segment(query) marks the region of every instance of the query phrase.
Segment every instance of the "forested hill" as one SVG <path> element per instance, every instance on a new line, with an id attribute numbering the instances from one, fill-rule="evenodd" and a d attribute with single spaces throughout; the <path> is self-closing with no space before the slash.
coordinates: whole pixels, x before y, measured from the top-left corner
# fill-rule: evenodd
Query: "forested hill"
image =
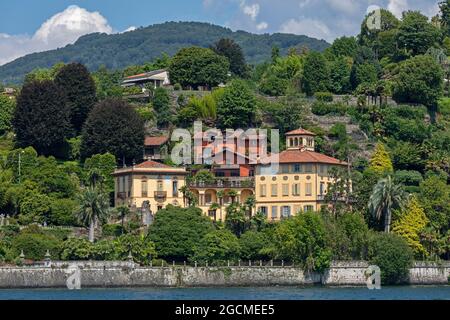
<path id="1" fill-rule="evenodd" d="M 109 35 L 96 33 L 81 37 L 75 44 L 51 51 L 31 54 L 0 67 L 0 81 L 7 83 L 16 83 L 21 81 L 26 74 L 36 68 L 43 67 L 49 67 L 59 62 L 81 62 L 91 70 L 96 70 L 101 64 L 111 69 L 123 68 L 130 65 L 141 64 L 159 56 L 163 53 L 173 55 L 182 47 L 196 46 L 207 47 L 224 37 L 233 39 L 244 49 L 248 63 L 258 63 L 270 58 L 272 46 L 276 45 L 281 49 L 281 53 L 286 53 L 289 48 L 306 46 L 312 50 L 322 51 L 330 45 L 325 41 L 303 36 L 288 34 L 257 35 L 242 31 L 234 32 L 226 28 L 205 23 L 191 22 L 169 22 L 158 24 L 126 33 Z"/>

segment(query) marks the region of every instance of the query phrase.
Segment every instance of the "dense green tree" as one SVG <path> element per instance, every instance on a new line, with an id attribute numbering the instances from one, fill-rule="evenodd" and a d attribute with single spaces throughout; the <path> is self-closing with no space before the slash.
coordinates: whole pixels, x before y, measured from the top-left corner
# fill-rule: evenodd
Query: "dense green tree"
<path id="1" fill-rule="evenodd" d="M 70 111 L 71 123 L 74 129 L 77 133 L 81 132 L 82 127 L 87 118 L 89 113 L 93 108 L 97 100 L 96 89 L 95 82 L 87 69 L 84 65 L 77 63 L 74 63 L 63 66 L 55 78 L 55 83 L 62 91 L 66 97 L 67 106 Z"/>
<path id="2" fill-rule="evenodd" d="M 135 235 L 127 234 L 128 235 L 123 235 L 114 240 L 114 252 L 117 259 L 122 260 L 128 260 L 130 254 L 135 262 L 144 265 L 148 265 L 151 260 L 150 259 L 156 258 L 157 254 L 154 243 L 148 239 L 139 235 Z"/>
<path id="3" fill-rule="evenodd" d="M 443 235 L 447 233 L 450 228 L 450 187 L 444 179 L 436 175 L 432 175 L 421 183 L 418 195 L 420 203 L 423 207 L 432 227 Z"/>
<path id="4" fill-rule="evenodd" d="M 397 44 L 400 49 L 404 49 L 409 52 L 414 56 L 426 53 L 429 48 L 439 41 L 440 34 L 438 29 L 428 21 L 428 17 L 422 14 L 418 11 L 409 11 L 405 13 L 397 35 Z"/>
<path id="5" fill-rule="evenodd" d="M 196 246 L 206 234 L 207 234 L 215 229 L 211 220 L 203 215 L 201 210 L 193 207 L 185 209 L 168 205 L 167 209 L 159 210 L 155 217 L 155 222 L 149 227 L 148 236 L 155 244 L 159 256 L 167 260 L 183 260 L 193 255 Z"/>
<path id="6" fill-rule="evenodd" d="M 174 56 L 170 65 L 169 70 L 172 83 L 178 83 L 185 87 L 189 87 L 190 86 L 196 88 L 200 86 L 213 87 L 227 80 L 229 67 L 229 63 L 227 58 L 219 55 L 210 49 L 195 47 L 183 48 Z"/>
<path id="7" fill-rule="evenodd" d="M 167 127 L 172 121 L 172 113 L 170 103 L 170 98 L 168 93 L 166 89 L 160 87 L 155 90 L 152 101 L 154 111 L 156 112 L 157 119 L 157 123 L 159 127 Z"/>
<path id="8" fill-rule="evenodd" d="M 11 252 L 9 253 L 13 259 L 18 258 L 22 251 L 22 249 L 26 259 L 29 259 L 37 261 L 42 261 L 48 249 L 53 259 L 58 259 L 60 255 L 61 247 L 62 243 L 59 239 L 54 236 L 46 234 L 39 228 L 33 228 L 29 227 L 22 230 L 19 235 L 18 235 L 12 239 L 11 248 Z"/>
<path id="9" fill-rule="evenodd" d="M 315 52 L 310 52 L 306 58 L 304 66 L 302 86 L 304 91 L 308 96 L 312 96 L 314 93 L 328 91 L 330 84 L 330 73 L 329 68 L 327 62 L 325 58 L 321 53 Z"/>
<path id="10" fill-rule="evenodd" d="M 354 63 L 351 71 L 350 79 L 353 89 L 356 89 L 359 85 L 364 84 L 374 84 L 378 79 L 379 75 L 381 72 L 381 67 L 376 57 L 375 52 L 371 48 L 367 47 L 359 47 L 356 52 L 354 59 Z"/>
<path id="11" fill-rule="evenodd" d="M 321 216 L 313 212 L 309 212 L 281 221 L 275 228 L 273 238 L 274 251 L 276 254 L 276 258 L 289 260 L 300 263 L 305 270 L 322 272 L 329 267 L 331 258 L 331 252 L 326 244 L 327 238 L 325 226 Z"/>
<path id="12" fill-rule="evenodd" d="M 116 159 L 113 154 L 108 153 L 103 154 L 97 154 L 85 160 L 84 166 L 85 180 L 86 185 L 90 185 L 95 186 L 99 185 L 105 192 L 110 193 L 114 192 L 114 179 L 112 174 L 116 168 L 117 163 Z"/>
<path id="13" fill-rule="evenodd" d="M 50 68 L 39 68 L 35 69 L 26 75 L 24 80 L 24 84 L 27 84 L 36 81 L 43 81 L 47 80 L 49 81 L 53 81 L 58 73 L 65 65 L 64 63 L 60 62 L 54 65 Z"/>
<path id="14" fill-rule="evenodd" d="M 11 122 L 14 114 L 14 111 L 16 107 L 16 103 L 15 98 L 11 98 L 4 95 L 3 96 L 0 92 L 0 136 L 7 132 L 11 130 L 12 128 Z"/>
<path id="15" fill-rule="evenodd" d="M 232 233 L 225 229 L 220 230 L 215 230 L 206 234 L 195 247 L 194 254 L 191 258 L 192 261 L 202 262 L 217 263 L 223 262 L 229 260 L 237 260 L 240 256 L 240 245 L 237 237 Z"/>
<path id="16" fill-rule="evenodd" d="M 413 253 L 404 239 L 395 234 L 377 233 L 373 233 L 369 239 L 369 260 L 371 264 L 378 266 L 381 270 L 381 276 L 382 284 L 387 285 L 392 285 L 405 283 L 408 281 L 409 273 L 409 269 L 411 268 L 413 261 Z"/>
<path id="17" fill-rule="evenodd" d="M 247 67 L 244 54 L 242 49 L 234 40 L 226 38 L 222 38 L 211 47 L 212 50 L 218 54 L 226 57 L 229 61 L 230 65 L 230 69 L 231 73 L 240 77 L 245 77 L 247 74 Z"/>
<path id="18" fill-rule="evenodd" d="M 144 124 L 138 113 L 127 103 L 119 99 L 106 99 L 98 103 L 90 114 L 83 129 L 81 151 L 82 158 L 86 158 L 96 154 L 112 153 L 117 159 L 134 160 L 132 159 L 141 160 L 144 138 Z"/>
<path id="19" fill-rule="evenodd" d="M 266 260 L 270 258 L 266 252 L 267 247 L 269 247 L 270 243 L 270 239 L 266 232 L 259 232 L 251 230 L 246 232 L 240 237 L 239 241 L 241 249 L 241 258 L 251 260 Z"/>
<path id="20" fill-rule="evenodd" d="M 354 37 L 348 37 L 344 36 L 334 40 L 332 44 L 329 48 L 327 48 L 325 52 L 337 58 L 340 57 L 354 57 L 355 54 L 358 46 L 357 39 Z"/>
<path id="21" fill-rule="evenodd" d="M 381 47 L 379 41 L 379 35 L 385 32 L 397 29 L 400 25 L 400 21 L 389 11 L 385 9 L 380 9 L 381 17 L 381 21 L 375 20 L 374 23 L 381 22 L 380 27 L 372 27 L 370 21 L 374 19 L 375 11 L 370 12 L 363 21 L 361 25 L 361 31 L 359 37 L 359 41 L 360 45 L 369 47 L 373 49 L 377 53 L 377 49 Z"/>
<path id="22" fill-rule="evenodd" d="M 333 93 L 338 94 L 344 94 L 348 93 L 351 89 L 350 77 L 352 65 L 348 58 L 343 56 L 339 56 L 339 57 L 332 61 L 330 65 L 330 89 Z"/>
<path id="23" fill-rule="evenodd" d="M 368 242 L 368 236 L 369 230 L 363 216 L 358 213 L 346 213 L 337 217 L 328 214 L 324 215 L 325 226 L 328 233 L 327 242 L 332 251 L 333 259 L 338 260 L 363 260 L 367 258 Z"/>
<path id="24" fill-rule="evenodd" d="M 436 110 L 439 97 L 441 96 L 443 88 L 443 73 L 441 68 L 437 62 L 430 56 L 417 56 L 401 63 L 395 76 L 393 82 L 393 97 L 397 102 L 404 103 L 417 103 L 425 105 L 432 110 Z"/>
<path id="25" fill-rule="evenodd" d="M 383 143 L 377 143 L 377 144 L 370 160 L 368 169 L 376 174 L 380 177 L 393 172 L 393 167 L 391 158 L 385 147 Z"/>
<path id="26" fill-rule="evenodd" d="M 39 82 L 34 82 L 26 83 L 23 87 L 17 101 L 17 105 L 12 122 L 16 135 L 17 144 L 22 147 L 33 146 L 39 154 L 49 155 L 53 154 L 57 155 L 65 143 L 65 139 L 72 134 L 70 122 L 70 113 L 65 102 L 65 97 L 60 88 L 50 81 L 47 80 Z"/>
<path id="27" fill-rule="evenodd" d="M 228 129 L 226 128 L 235 129 L 242 128 L 244 129 L 250 127 L 254 124 L 254 119 L 256 108 L 256 100 L 253 93 L 243 81 L 239 80 L 234 80 L 225 90 L 221 98 L 219 99 L 217 107 L 217 114 L 218 126 L 223 129 Z"/>
<path id="28" fill-rule="evenodd" d="M 444 30 L 445 34 L 448 36 L 450 36 L 450 1 L 448 0 L 444 0 L 439 2 L 439 5 L 441 13 L 441 26 Z"/>
<path id="29" fill-rule="evenodd" d="M 398 218 L 394 221 L 392 231 L 400 236 L 405 239 L 408 244 L 418 258 L 423 258 L 427 255 L 424 247 L 420 242 L 420 235 L 424 230 L 428 222 L 428 220 L 422 207 L 415 196 L 410 198 L 410 199 L 404 209 L 399 212 Z"/>
<path id="30" fill-rule="evenodd" d="M 393 210 L 397 209 L 401 209 L 405 206 L 408 196 L 404 191 L 402 186 L 395 183 L 391 176 L 388 177 L 379 181 L 375 186 L 370 198 L 369 203 L 369 209 L 371 214 L 379 220 L 384 219 L 384 229 L 386 233 L 389 233 L 391 229 L 392 215 Z"/>

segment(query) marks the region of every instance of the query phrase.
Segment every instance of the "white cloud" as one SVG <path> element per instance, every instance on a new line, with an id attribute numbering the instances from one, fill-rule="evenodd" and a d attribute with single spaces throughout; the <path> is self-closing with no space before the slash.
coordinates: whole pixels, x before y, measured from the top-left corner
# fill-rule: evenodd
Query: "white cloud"
<path id="1" fill-rule="evenodd" d="M 401 18 L 403 12 L 408 10 L 409 8 L 408 0 L 389 0 L 388 6 L 388 10 L 392 12 L 397 18 Z"/>
<path id="2" fill-rule="evenodd" d="M 268 23 L 264 22 L 260 22 L 262 23 L 259 23 L 256 27 L 258 31 L 266 30 L 269 26 Z"/>
<path id="3" fill-rule="evenodd" d="M 131 26 L 129 27 L 125 30 L 121 33 L 124 33 L 129 32 L 137 30 L 137 27 L 135 26 Z"/>
<path id="4" fill-rule="evenodd" d="M 241 8 L 243 13 L 248 16 L 254 21 L 255 21 L 259 14 L 260 10 L 260 5 L 256 3 L 254 4 L 249 5 L 244 1 L 242 1 L 241 4 Z"/>
<path id="5" fill-rule="evenodd" d="M 0 37 L 0 65 L 4 64 L 29 53 L 44 51 L 58 48 L 75 42 L 80 36 L 95 32 L 110 33 L 114 32 L 112 28 L 101 14 L 97 12 L 90 12 L 77 6 L 70 6 L 65 10 L 55 15 L 42 24 L 33 36 L 25 35 L 12 35 L 2 34 Z"/>
<path id="6" fill-rule="evenodd" d="M 280 28 L 280 32 L 285 33 L 290 33 L 302 35 L 306 35 L 312 37 L 320 39 L 328 40 L 328 42 L 332 38 L 330 30 L 326 24 L 321 21 L 308 18 L 302 19 L 291 19 L 283 23 Z"/>

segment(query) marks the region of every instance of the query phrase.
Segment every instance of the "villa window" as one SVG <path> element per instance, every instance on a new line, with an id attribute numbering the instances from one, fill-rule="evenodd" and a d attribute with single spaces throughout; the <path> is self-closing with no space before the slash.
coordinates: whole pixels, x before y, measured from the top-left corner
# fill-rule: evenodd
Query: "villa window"
<path id="1" fill-rule="evenodd" d="M 300 173 L 301 171 L 301 165 L 299 164 L 294 164 L 294 173 Z"/>
<path id="2" fill-rule="evenodd" d="M 310 183 L 306 183 L 305 186 L 305 196 L 312 196 L 312 184 Z"/>
<path id="3" fill-rule="evenodd" d="M 305 167 L 305 173 L 313 173 L 313 165 L 311 164 L 306 164 Z"/>
<path id="4" fill-rule="evenodd" d="M 128 197 L 131 197 L 132 185 L 132 179 L 133 179 L 131 175 L 129 176 L 128 177 Z"/>
<path id="5" fill-rule="evenodd" d="M 172 185 L 172 189 L 173 197 L 178 197 L 178 182 L 177 180 L 173 180 Z"/>
<path id="6" fill-rule="evenodd" d="M 281 173 L 285 174 L 289 173 L 289 165 L 281 165 Z"/>
<path id="7" fill-rule="evenodd" d="M 291 215 L 291 207 L 289 206 L 283 206 L 281 209 L 282 218 L 289 218 Z"/>
<path id="8" fill-rule="evenodd" d="M 205 196 L 205 203 L 208 204 L 208 205 L 212 203 L 212 194 L 210 193 L 206 193 Z"/>
<path id="9" fill-rule="evenodd" d="M 272 206 L 271 209 L 271 216 L 272 220 L 273 220 L 277 219 L 278 215 L 278 207 L 276 206 Z"/>
<path id="10" fill-rule="evenodd" d="M 295 196 L 300 196 L 300 184 L 296 183 L 297 184 L 293 184 L 292 189 L 292 195 Z"/>
<path id="11" fill-rule="evenodd" d="M 264 206 L 259 208 L 259 213 L 260 213 L 265 217 L 267 218 L 268 216 L 267 207 Z"/>
<path id="12" fill-rule="evenodd" d="M 262 197 L 266 197 L 267 193 L 267 186 L 265 185 L 261 185 L 260 190 L 260 196 Z"/>
<path id="13" fill-rule="evenodd" d="M 282 192 L 284 197 L 285 197 L 289 196 L 289 184 L 283 184 L 282 187 Z"/>
<path id="14" fill-rule="evenodd" d="M 163 191 L 164 187 L 163 186 L 163 182 L 162 180 L 158 180 L 157 183 L 157 191 L 159 192 Z"/>
<path id="15" fill-rule="evenodd" d="M 324 195 L 325 191 L 325 184 L 326 183 L 322 182 L 320 184 L 320 195 Z"/>
<path id="16" fill-rule="evenodd" d="M 148 197 L 148 183 L 146 179 L 144 177 L 141 181 L 141 197 L 145 198 Z"/>
<path id="17" fill-rule="evenodd" d="M 277 197 L 278 195 L 278 185 L 276 184 L 272 184 L 271 187 L 271 193 L 272 197 Z"/>
<path id="18" fill-rule="evenodd" d="M 305 207 L 304 205 L 304 212 L 313 212 L 314 210 L 314 206 L 310 205 L 306 205 Z"/>

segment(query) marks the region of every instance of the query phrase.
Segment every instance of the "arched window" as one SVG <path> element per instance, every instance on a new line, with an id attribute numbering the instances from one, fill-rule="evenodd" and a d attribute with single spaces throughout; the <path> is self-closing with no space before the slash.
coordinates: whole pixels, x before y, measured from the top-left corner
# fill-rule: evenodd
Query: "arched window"
<path id="1" fill-rule="evenodd" d="M 299 142 L 298 138 L 295 138 L 294 146 L 295 144 L 296 148 L 299 144 Z"/>
<path id="2" fill-rule="evenodd" d="M 146 177 L 142 177 L 141 180 L 141 196 L 144 198 L 148 197 L 148 182 Z"/>

